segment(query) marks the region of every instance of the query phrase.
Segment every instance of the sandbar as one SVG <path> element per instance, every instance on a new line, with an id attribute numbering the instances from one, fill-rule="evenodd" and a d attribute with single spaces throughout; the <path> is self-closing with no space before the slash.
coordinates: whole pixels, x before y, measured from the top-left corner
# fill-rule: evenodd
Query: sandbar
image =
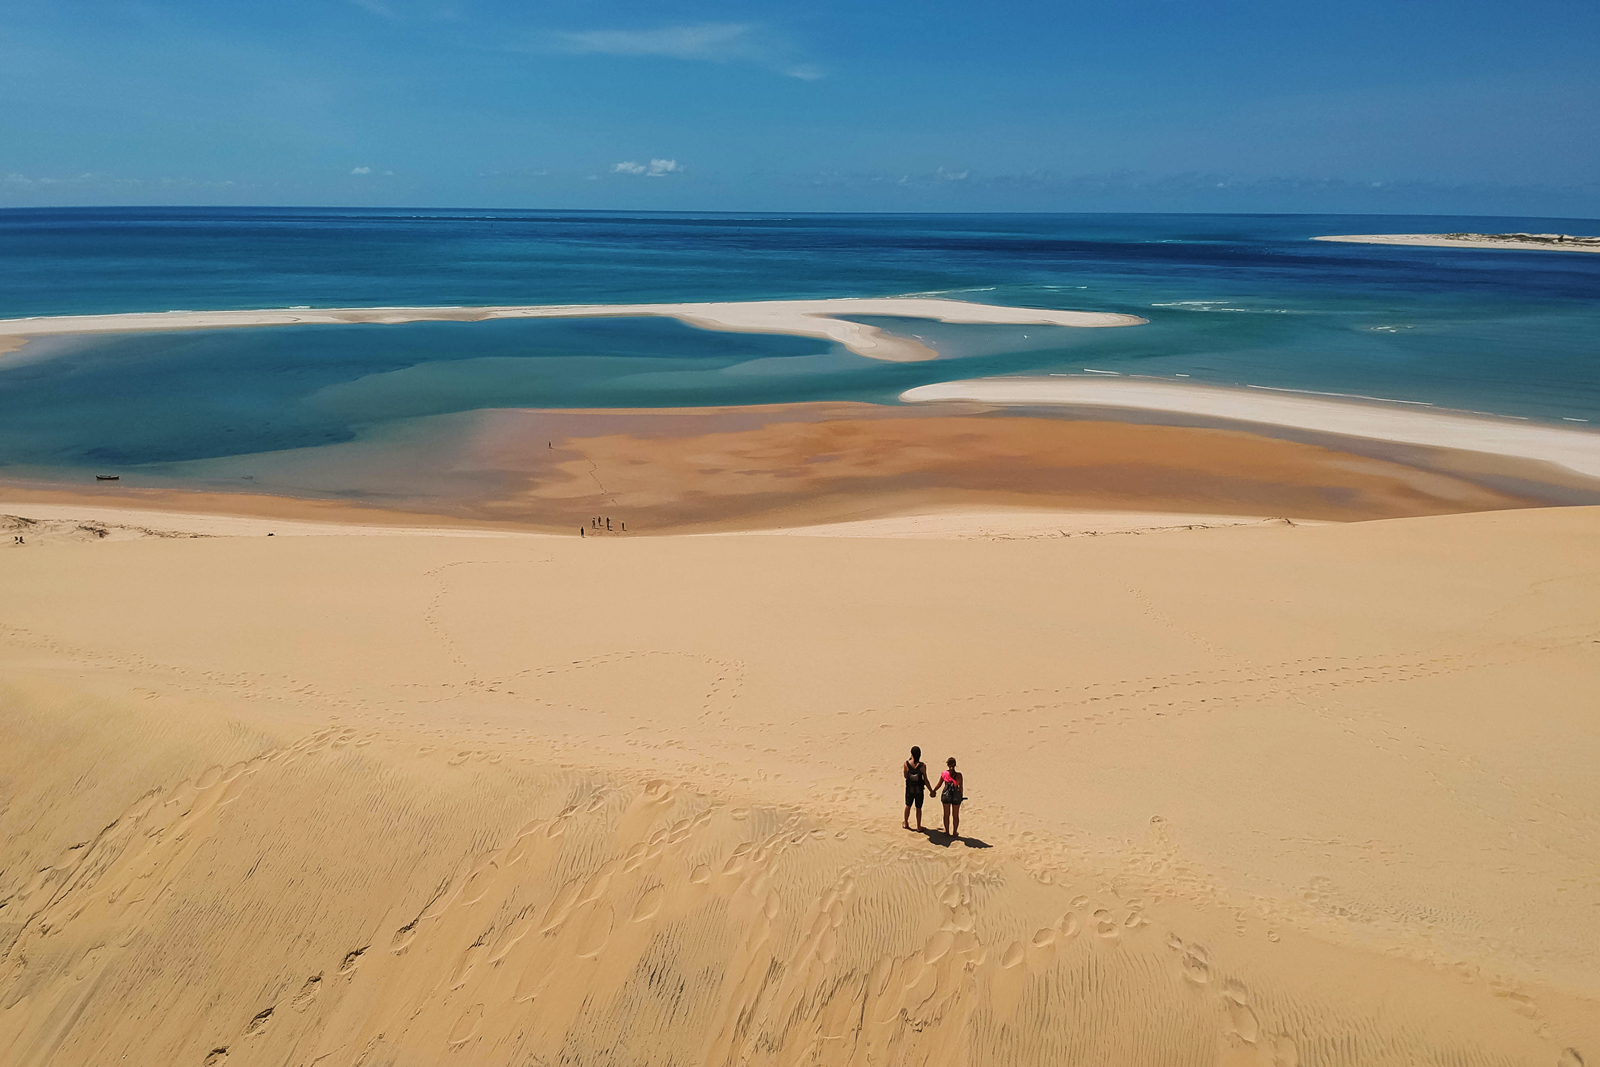
<path id="1" fill-rule="evenodd" d="M 201 311 L 41 317 L 0 320 L 0 340 L 83 334 L 321 324 L 396 324 L 425 321 L 477 321 L 520 318 L 669 317 L 698 328 L 729 332 L 782 334 L 826 339 L 866 358 L 900 362 L 934 359 L 938 352 L 918 341 L 840 317 L 850 315 L 919 318 L 953 323 L 1041 325 L 1093 328 L 1139 325 L 1147 320 L 1123 314 L 998 306 L 945 299 L 888 297 L 701 303 L 455 307 L 325 308 Z"/>
<path id="2" fill-rule="evenodd" d="M 974 401 L 1002 405 L 1132 409 L 1178 413 L 1439 448 L 1455 449 L 1550 463 L 1592 479 L 1600 479 L 1600 432 L 1556 427 L 1502 417 L 1477 417 L 1405 402 L 1387 404 L 1354 402 L 1274 389 L 1225 387 L 1054 375 L 1048 378 L 996 378 L 947 382 L 913 388 L 901 394 L 903 402 Z"/>
<path id="3" fill-rule="evenodd" d="M 1313 240 L 1335 242 L 1437 247 L 1458 247 L 1483 249 L 1586 252 L 1600 252 L 1600 238 L 1559 234 L 1493 234 L 1457 233 L 1453 234 L 1394 234 L 1317 236 Z"/>

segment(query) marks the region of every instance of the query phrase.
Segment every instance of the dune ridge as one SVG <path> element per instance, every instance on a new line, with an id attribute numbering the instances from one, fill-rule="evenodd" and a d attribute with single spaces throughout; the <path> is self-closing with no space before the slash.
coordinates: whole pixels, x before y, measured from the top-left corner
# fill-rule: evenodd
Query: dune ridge
<path id="1" fill-rule="evenodd" d="M 888 361 L 917 361 L 937 358 L 937 352 L 914 339 L 892 335 L 878 328 L 837 317 L 852 315 L 916 317 L 954 323 L 1045 325 L 1092 328 L 1138 325 L 1147 320 L 1123 314 L 1008 307 L 939 298 L 885 297 L 697 303 L 457 307 L 329 308 L 195 311 L 42 317 L 0 320 L 0 345 L 10 339 L 115 332 L 356 323 L 391 324 L 425 321 L 482 321 L 496 319 L 658 316 L 673 318 L 692 326 L 715 331 L 785 334 L 826 339 L 864 357 Z"/>

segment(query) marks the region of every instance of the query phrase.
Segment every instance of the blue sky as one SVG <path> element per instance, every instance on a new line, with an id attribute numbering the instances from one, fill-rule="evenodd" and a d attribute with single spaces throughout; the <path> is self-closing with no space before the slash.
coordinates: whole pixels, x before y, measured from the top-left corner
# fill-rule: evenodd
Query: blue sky
<path id="1" fill-rule="evenodd" d="M 1025 0 L 764 3 L 452 0 L 0 0 L 0 206 L 118 203 L 485 206 L 766 210 L 1370 210 L 1600 215 L 1600 3 L 1545 0 L 1349 0 L 1345 3 Z"/>

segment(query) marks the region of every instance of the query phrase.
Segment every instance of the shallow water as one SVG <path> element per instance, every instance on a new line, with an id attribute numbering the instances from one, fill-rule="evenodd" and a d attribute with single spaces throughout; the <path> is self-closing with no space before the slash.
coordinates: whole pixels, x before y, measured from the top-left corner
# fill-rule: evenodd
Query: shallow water
<path id="1" fill-rule="evenodd" d="M 37 341 L 0 362 L 0 465 L 14 473 L 168 464 L 343 442 L 418 418 L 495 407 L 691 406 L 844 399 L 890 402 L 907 387 L 964 376 L 1099 371 L 1389 397 L 1543 420 L 1600 420 L 1600 255 L 1334 244 L 1307 240 L 1320 233 L 1515 230 L 1595 232 L 1600 225 L 1573 220 L 1275 216 L 769 216 L 595 213 L 117 209 L 0 212 L 0 316 L 251 307 L 604 303 L 927 294 L 993 303 L 1122 312 L 1148 317 L 1149 325 L 1118 329 L 962 326 L 881 317 L 861 320 L 926 340 L 943 358 L 919 365 L 872 362 L 815 339 L 711 333 L 659 318 L 279 327 Z"/>

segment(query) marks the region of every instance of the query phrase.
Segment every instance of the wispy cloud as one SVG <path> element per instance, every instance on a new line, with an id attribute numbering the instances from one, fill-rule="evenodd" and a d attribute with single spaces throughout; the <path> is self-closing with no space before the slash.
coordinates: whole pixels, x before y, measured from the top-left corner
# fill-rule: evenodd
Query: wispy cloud
<path id="1" fill-rule="evenodd" d="M 612 173 L 653 177 L 663 177 L 669 174 L 682 173 L 683 169 L 676 160 L 655 158 L 646 164 L 633 161 L 615 163 L 611 169 Z"/>
<path id="2" fill-rule="evenodd" d="M 819 66 L 794 60 L 793 50 L 776 40 L 758 23 L 703 23 L 644 30 L 598 30 L 551 33 L 546 40 L 551 50 L 579 55 L 607 55 L 633 57 L 661 57 L 693 61 L 755 64 L 801 80 L 817 80 L 825 75 Z"/>
<path id="3" fill-rule="evenodd" d="M 367 166 L 354 167 L 350 172 L 351 175 L 367 175 L 371 173 L 371 167 Z"/>
<path id="4" fill-rule="evenodd" d="M 135 187 L 203 190 L 239 187 L 241 183 L 230 180 L 203 180 L 183 177 L 139 178 L 87 173 L 65 176 L 30 176 L 14 172 L 0 176 L 0 186 L 28 187 L 130 188 Z"/>

